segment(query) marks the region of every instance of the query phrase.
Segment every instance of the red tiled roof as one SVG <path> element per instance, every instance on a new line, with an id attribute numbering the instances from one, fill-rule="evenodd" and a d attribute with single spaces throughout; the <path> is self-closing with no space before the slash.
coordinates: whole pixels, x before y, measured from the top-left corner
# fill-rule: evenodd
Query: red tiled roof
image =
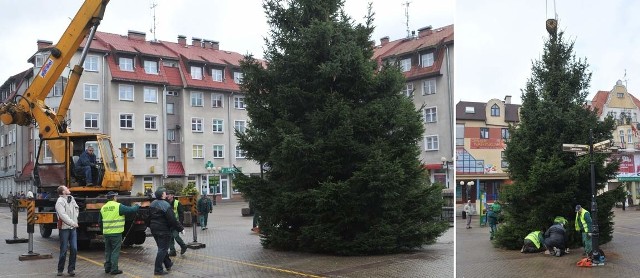
<path id="1" fill-rule="evenodd" d="M 104 41 L 100 40 L 96 37 L 95 36 L 91 44 L 90 49 L 94 51 L 104 52 L 108 52 L 111 50 L 108 46 Z M 86 37 L 80 45 L 81 50 L 85 47 L 86 43 Z M 97 31 L 96 36 L 99 34 L 107 34 Z"/>
<path id="2" fill-rule="evenodd" d="M 183 176 L 185 175 L 185 171 L 181 162 L 173 161 L 169 161 L 167 167 L 167 175 L 170 176 Z"/>
<path id="3" fill-rule="evenodd" d="M 119 66 L 116 62 L 117 56 L 116 58 L 114 54 L 106 58 L 113 80 L 133 82 L 140 82 L 162 84 L 168 84 L 167 80 L 164 73 L 164 66 L 160 65 L 158 66 L 159 72 L 158 74 L 148 74 L 144 71 L 144 67 L 139 66 L 135 66 L 133 71 L 124 71 L 120 70 Z M 140 61 L 136 61 L 135 65 L 141 65 Z"/>
<path id="4" fill-rule="evenodd" d="M 594 97 L 593 97 L 591 105 L 591 109 L 597 109 L 597 111 L 598 117 L 602 115 L 603 108 L 605 104 L 607 101 L 609 93 L 608 91 L 598 91 Z"/>
<path id="5" fill-rule="evenodd" d="M 24 165 L 21 175 L 14 181 L 26 181 L 31 180 L 34 167 L 34 164 L 31 160 Z"/>
<path id="6" fill-rule="evenodd" d="M 118 52 L 141 53 L 145 55 L 158 57 L 169 58 L 177 60 L 178 56 L 174 52 L 167 48 L 162 44 L 158 42 L 155 42 L 138 39 L 132 39 L 125 35 L 121 35 L 101 32 L 97 32 L 95 37 L 99 40 L 110 46 L 110 48 Z"/>
<path id="7" fill-rule="evenodd" d="M 179 69 L 174 67 L 163 67 L 165 72 L 166 79 L 169 85 L 182 87 L 182 83 L 183 84 Z"/>

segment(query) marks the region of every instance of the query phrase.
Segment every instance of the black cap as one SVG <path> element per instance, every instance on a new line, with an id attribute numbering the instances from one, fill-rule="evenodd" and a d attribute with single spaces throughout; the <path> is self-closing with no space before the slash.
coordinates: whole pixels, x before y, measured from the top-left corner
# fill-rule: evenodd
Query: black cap
<path id="1" fill-rule="evenodd" d="M 113 198 L 113 197 L 118 195 L 118 193 L 113 191 L 109 191 L 106 195 L 109 199 Z"/>

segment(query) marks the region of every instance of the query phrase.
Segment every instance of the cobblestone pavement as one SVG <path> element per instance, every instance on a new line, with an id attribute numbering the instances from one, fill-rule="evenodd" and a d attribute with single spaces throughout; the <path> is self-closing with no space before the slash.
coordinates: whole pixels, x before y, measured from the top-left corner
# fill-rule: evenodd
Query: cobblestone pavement
<path id="1" fill-rule="evenodd" d="M 535 254 L 523 254 L 516 250 L 505 250 L 492 247 L 489 237 L 489 228 L 479 226 L 478 217 L 474 216 L 472 223 L 472 229 L 465 229 L 466 222 L 458 214 L 456 222 L 456 277 L 461 278 L 490 277 L 494 278 L 507 277 L 640 277 L 640 248 L 637 248 L 640 238 L 640 212 L 634 207 L 624 211 L 615 208 L 615 224 L 613 240 L 607 244 L 601 245 L 601 249 L 605 252 L 606 258 L 605 266 L 601 266 L 588 268 L 575 266 L 581 258 L 582 248 L 573 250 L 568 254 L 561 257 L 555 257 L 541 253 Z"/>
<path id="2" fill-rule="evenodd" d="M 282 252 L 264 249 L 260 244 L 259 237 L 251 232 L 251 217 L 241 217 L 241 208 L 248 205 L 243 202 L 219 203 L 209 217 L 209 229 L 205 231 L 198 230 L 198 242 L 206 243 L 206 249 L 190 250 L 185 254 L 173 258 L 175 264 L 169 277 L 412 277 L 453 277 L 453 262 L 454 258 L 453 229 L 449 229 L 435 244 L 426 246 L 422 249 L 401 254 L 381 256 L 343 257 L 292 252 Z M 56 230 L 49 239 L 41 238 L 36 227 L 33 250 L 37 253 L 54 255 L 52 259 L 25 261 L 19 261 L 17 257 L 28 252 L 28 244 L 7 244 L 3 242 L 0 251 L 0 277 L 50 277 L 55 276 L 58 257 L 58 238 Z M 142 245 L 123 248 L 118 267 L 125 272 L 121 277 L 152 277 L 156 247 L 152 237 Z M 102 265 L 104 256 L 99 242 L 89 250 L 80 250 L 77 262 L 76 277 L 112 277 L 104 273 Z M 0 233 L 8 240 L 13 237 L 13 228 L 8 208 L 2 207 L 0 211 Z M 27 238 L 25 222 L 26 213 L 21 213 L 18 228 L 18 237 Z M 193 241 L 191 228 L 186 229 L 185 243 Z"/>

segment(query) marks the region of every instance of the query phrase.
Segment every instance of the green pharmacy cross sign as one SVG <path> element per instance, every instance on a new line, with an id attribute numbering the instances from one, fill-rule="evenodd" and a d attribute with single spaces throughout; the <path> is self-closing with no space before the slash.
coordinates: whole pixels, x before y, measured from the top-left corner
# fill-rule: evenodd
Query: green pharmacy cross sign
<path id="1" fill-rule="evenodd" d="M 215 166 L 214 165 L 211 161 L 207 161 L 205 165 L 205 168 L 207 169 L 211 169 Z"/>

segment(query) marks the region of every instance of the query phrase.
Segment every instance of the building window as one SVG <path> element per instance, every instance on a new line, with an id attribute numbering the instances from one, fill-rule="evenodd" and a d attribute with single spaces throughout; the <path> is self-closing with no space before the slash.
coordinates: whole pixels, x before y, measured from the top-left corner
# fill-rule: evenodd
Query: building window
<path id="1" fill-rule="evenodd" d="M 426 54 L 422 54 L 421 57 L 421 63 L 422 67 L 430 67 L 433 65 L 434 61 L 434 54 L 432 53 L 428 53 Z"/>
<path id="2" fill-rule="evenodd" d="M 157 88 L 148 87 L 144 87 L 144 102 L 149 103 L 157 103 L 158 101 L 158 99 Z"/>
<path id="3" fill-rule="evenodd" d="M 508 160 L 507 162 L 506 159 L 505 151 L 502 151 L 501 154 L 501 168 L 503 169 L 507 169 L 509 166 Z"/>
<path id="4" fill-rule="evenodd" d="M 191 98 L 190 96 L 191 102 L 191 106 L 194 107 L 202 107 L 203 105 L 203 93 L 201 92 L 191 92 Z"/>
<path id="5" fill-rule="evenodd" d="M 166 94 L 168 96 L 178 96 L 178 92 L 176 91 L 167 91 Z"/>
<path id="6" fill-rule="evenodd" d="M 40 54 L 35 56 L 35 67 L 42 67 L 43 63 L 44 65 L 44 59 L 47 57 L 43 54 Z"/>
<path id="7" fill-rule="evenodd" d="M 167 140 L 170 141 L 175 141 L 175 129 L 168 129 L 167 132 Z"/>
<path id="8" fill-rule="evenodd" d="M 471 174 L 484 174 L 484 160 L 477 160 L 469 153 L 463 148 L 457 152 L 456 157 L 456 173 Z"/>
<path id="9" fill-rule="evenodd" d="M 620 130 L 619 133 L 620 141 L 622 149 L 623 148 L 625 148 L 625 134 L 624 130 Z"/>
<path id="10" fill-rule="evenodd" d="M 212 77 L 213 81 L 220 82 L 224 81 L 223 80 L 223 70 L 219 69 L 212 69 Z"/>
<path id="11" fill-rule="evenodd" d="M 121 148 L 126 148 L 130 150 L 127 153 L 127 157 L 130 158 L 134 158 L 134 143 L 121 143 Z"/>
<path id="12" fill-rule="evenodd" d="M 424 137 L 425 151 L 434 151 L 439 149 L 438 139 L 438 135 L 429 135 L 431 136 L 426 136 Z"/>
<path id="13" fill-rule="evenodd" d="M 496 104 L 494 104 L 491 108 L 491 116 L 498 117 L 496 116 L 500 116 L 500 107 Z"/>
<path id="14" fill-rule="evenodd" d="M 157 130 L 157 116 L 153 115 L 145 115 L 145 129 L 148 130 Z"/>
<path id="15" fill-rule="evenodd" d="M 119 66 L 120 70 L 125 71 L 133 71 L 133 59 L 131 58 L 120 57 L 119 60 Z"/>
<path id="16" fill-rule="evenodd" d="M 246 151 L 242 150 L 238 144 L 235 149 L 235 157 L 238 158 L 246 158 Z"/>
<path id="17" fill-rule="evenodd" d="M 402 72 L 406 72 L 410 70 L 411 68 L 411 59 L 409 58 L 405 59 L 400 60 L 400 68 Z"/>
<path id="18" fill-rule="evenodd" d="M 192 118 L 192 132 L 203 132 L 203 119 L 201 118 Z"/>
<path id="19" fill-rule="evenodd" d="M 133 101 L 134 99 L 134 87 L 131 85 L 119 85 L 119 100 L 124 101 Z"/>
<path id="20" fill-rule="evenodd" d="M 240 84 L 242 81 L 243 77 L 243 73 L 241 72 L 234 72 L 234 81 L 236 84 Z"/>
<path id="21" fill-rule="evenodd" d="M 144 60 L 144 67 L 145 73 L 150 74 L 158 74 L 158 63 L 155 61 Z"/>
<path id="22" fill-rule="evenodd" d="M 224 158 L 224 145 L 213 145 L 213 158 Z"/>
<path id="23" fill-rule="evenodd" d="M 99 67 L 99 57 L 94 55 L 88 55 L 86 58 L 83 66 L 85 71 L 97 72 Z"/>
<path id="24" fill-rule="evenodd" d="M 221 119 L 213 119 L 212 126 L 213 132 L 216 133 L 223 133 L 223 120 Z"/>
<path id="25" fill-rule="evenodd" d="M 617 93 L 617 97 L 619 98 L 623 98 L 624 97 L 624 93 Z"/>
<path id="26" fill-rule="evenodd" d="M 424 118 L 426 123 L 433 123 L 437 122 L 437 108 L 435 107 L 424 108 Z"/>
<path id="27" fill-rule="evenodd" d="M 243 96 L 237 96 L 235 97 L 234 98 L 234 108 L 239 109 L 244 109 L 246 108 L 245 103 L 245 97 Z"/>
<path id="28" fill-rule="evenodd" d="M 406 83 L 405 87 L 402 92 L 403 92 L 404 95 L 408 97 L 412 97 L 414 92 L 414 88 L 413 83 Z"/>
<path id="29" fill-rule="evenodd" d="M 204 145 L 193 145 L 192 150 L 192 158 L 197 159 L 203 159 L 204 157 Z"/>
<path id="30" fill-rule="evenodd" d="M 133 129 L 133 127 L 134 119 L 133 121 L 134 115 L 132 114 L 120 114 L 120 128 L 123 129 Z"/>
<path id="31" fill-rule="evenodd" d="M 146 143 L 145 146 L 145 157 L 148 158 L 157 158 L 158 156 L 158 144 L 148 143 Z"/>
<path id="32" fill-rule="evenodd" d="M 631 145 L 633 145 L 633 134 L 631 129 L 628 129 L 627 131 L 628 143 Z"/>
<path id="33" fill-rule="evenodd" d="M 200 67 L 195 66 L 191 66 L 191 75 L 192 79 L 202 80 L 202 68 Z"/>
<path id="34" fill-rule="evenodd" d="M 427 95 L 436 94 L 436 79 L 431 79 L 427 80 L 424 80 L 422 85 L 422 93 L 423 95 Z"/>
<path id="35" fill-rule="evenodd" d="M 174 156 L 168 156 L 167 159 L 169 161 L 176 161 L 176 157 Z"/>
<path id="36" fill-rule="evenodd" d="M 84 99 L 87 100 L 95 100 L 95 101 L 99 100 L 98 96 L 99 94 L 98 90 L 99 88 L 97 84 L 84 84 Z"/>
<path id="37" fill-rule="evenodd" d="M 65 86 L 67 79 L 67 78 L 62 77 L 56 82 L 51 90 L 50 94 L 55 97 L 60 96 L 62 96 L 63 91 L 63 87 Z"/>
<path id="38" fill-rule="evenodd" d="M 489 137 L 489 128 L 485 128 L 481 127 L 480 130 L 480 138 L 484 139 L 488 139 Z"/>
<path id="39" fill-rule="evenodd" d="M 174 111 L 174 103 L 167 103 L 167 105 L 166 110 L 167 114 L 172 114 L 176 113 Z"/>
<path id="40" fill-rule="evenodd" d="M 221 94 L 212 94 L 212 107 L 215 108 L 222 108 L 223 106 L 223 95 Z"/>
<path id="41" fill-rule="evenodd" d="M 245 133 L 246 129 L 246 121 L 240 120 L 238 120 L 234 122 L 234 128 L 238 133 L 243 134 Z"/>
<path id="42" fill-rule="evenodd" d="M 464 126 L 465 125 L 460 124 L 456 124 L 456 146 L 464 146 L 465 131 Z"/>
<path id="43" fill-rule="evenodd" d="M 502 128 L 501 131 L 501 138 L 505 140 L 508 140 L 510 138 L 509 129 L 507 128 Z"/>
<path id="44" fill-rule="evenodd" d="M 85 128 L 90 129 L 96 129 L 98 128 L 99 114 L 95 113 L 85 113 L 84 116 Z"/>

